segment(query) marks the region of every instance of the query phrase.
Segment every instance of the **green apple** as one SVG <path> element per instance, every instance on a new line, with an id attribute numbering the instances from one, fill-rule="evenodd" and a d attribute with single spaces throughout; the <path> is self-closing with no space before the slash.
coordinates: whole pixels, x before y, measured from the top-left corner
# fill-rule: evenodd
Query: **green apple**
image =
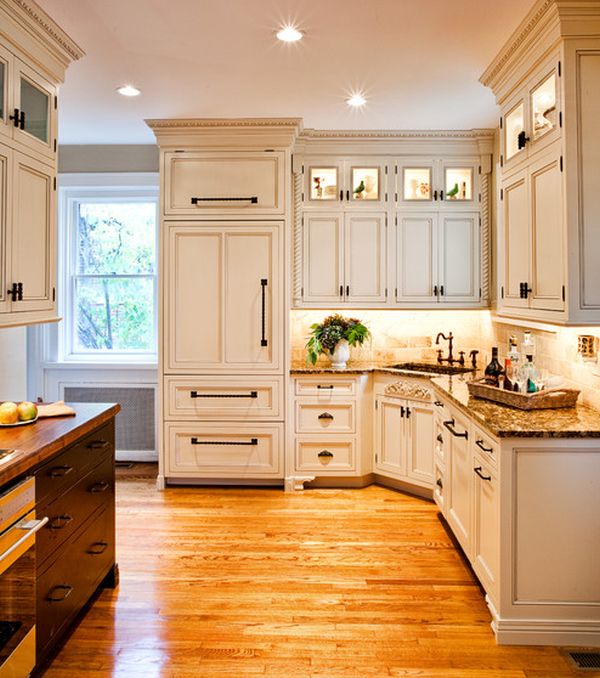
<path id="1" fill-rule="evenodd" d="M 36 418 L 38 412 L 37 407 L 34 403 L 28 401 L 24 401 L 19 403 L 17 407 L 18 415 L 20 421 L 28 421 Z"/>
<path id="2" fill-rule="evenodd" d="M 17 405 L 13 402 L 7 401 L 0 404 L 0 424 L 12 424 L 17 423 L 19 417 Z"/>

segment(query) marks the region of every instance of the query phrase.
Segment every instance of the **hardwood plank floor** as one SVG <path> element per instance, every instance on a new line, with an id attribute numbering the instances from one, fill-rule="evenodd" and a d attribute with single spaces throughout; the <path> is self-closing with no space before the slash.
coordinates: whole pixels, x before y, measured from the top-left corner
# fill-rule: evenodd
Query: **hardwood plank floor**
<path id="1" fill-rule="evenodd" d="M 565 678 L 577 675 L 558 648 L 497 647 L 489 625 L 490 617 L 477 582 L 438 520 L 434 504 L 376 486 L 358 490 L 310 490 L 295 495 L 267 489 L 177 488 L 156 492 L 153 479 L 138 466 L 120 473 L 117 490 L 117 553 L 121 576 L 119 589 L 103 591 L 44 675 L 48 678 L 103 676 L 162 678 L 273 676 L 289 678 L 385 676 L 431 678 Z"/>

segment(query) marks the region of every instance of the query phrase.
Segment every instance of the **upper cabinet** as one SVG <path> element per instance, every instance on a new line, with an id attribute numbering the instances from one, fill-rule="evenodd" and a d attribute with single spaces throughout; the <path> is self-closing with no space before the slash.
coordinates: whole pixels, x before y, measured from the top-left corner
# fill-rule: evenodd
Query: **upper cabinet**
<path id="1" fill-rule="evenodd" d="M 56 305 L 56 235 L 57 117 L 58 87 L 70 62 L 84 54 L 41 8 L 35 5 L 35 12 L 25 5 L 5 0 L 0 1 L 0 326 L 23 325 L 57 320 Z"/>
<path id="2" fill-rule="evenodd" d="M 387 204 L 389 195 L 388 188 L 389 166 L 381 157 L 353 157 L 346 158 L 337 156 L 305 157 L 302 167 L 303 182 L 302 201 L 305 208 L 317 208 L 321 209 L 329 207 L 360 209 L 376 209 Z"/>
<path id="3" fill-rule="evenodd" d="M 431 158 L 418 159 L 410 158 L 401 158 L 396 161 L 395 170 L 396 185 L 394 192 L 394 199 L 397 205 L 401 207 L 436 209 L 479 209 L 480 197 L 479 181 L 480 165 L 478 158 L 445 159 Z"/>
<path id="4" fill-rule="evenodd" d="M 600 323 L 600 193 L 598 189 L 598 158 L 600 154 L 600 4 L 576 0 L 550 0 L 535 5 L 482 76 L 480 81 L 493 90 L 501 110 L 498 208 L 498 314 L 516 318 L 575 325 Z"/>

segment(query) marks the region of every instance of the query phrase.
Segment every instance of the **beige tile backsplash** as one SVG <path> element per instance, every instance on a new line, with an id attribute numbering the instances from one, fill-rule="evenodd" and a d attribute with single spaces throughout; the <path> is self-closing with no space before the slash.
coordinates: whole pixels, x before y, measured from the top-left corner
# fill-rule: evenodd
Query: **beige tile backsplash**
<path id="1" fill-rule="evenodd" d="M 447 333 L 451 330 L 455 338 L 454 353 L 457 358 L 459 350 L 464 350 L 468 361 L 468 353 L 474 348 L 479 350 L 478 365 L 485 366 L 489 360 L 492 346 L 498 346 L 502 362 L 507 350 L 509 336 L 515 334 L 522 341 L 524 328 L 517 324 L 513 325 L 495 322 L 488 311 L 472 311 L 344 310 L 342 315 L 358 318 L 368 326 L 372 334 L 372 340 L 359 349 L 351 349 L 351 363 L 355 365 L 374 362 L 381 363 L 390 363 L 414 360 L 436 360 L 435 338 L 438 332 Z M 585 362 L 577 355 L 577 338 L 579 334 L 590 334 L 600 338 L 600 327 L 572 328 L 548 326 L 548 330 L 532 329 L 536 344 L 536 362 L 551 373 L 564 376 L 568 383 L 582 390 L 580 401 L 600 410 L 600 362 Z M 322 321 L 329 311 L 295 310 L 291 312 L 292 363 L 304 363 L 306 358 L 305 347 L 311 324 Z M 447 342 L 441 341 L 439 346 L 447 355 Z M 328 363 L 327 357 L 321 357 L 319 362 Z"/>

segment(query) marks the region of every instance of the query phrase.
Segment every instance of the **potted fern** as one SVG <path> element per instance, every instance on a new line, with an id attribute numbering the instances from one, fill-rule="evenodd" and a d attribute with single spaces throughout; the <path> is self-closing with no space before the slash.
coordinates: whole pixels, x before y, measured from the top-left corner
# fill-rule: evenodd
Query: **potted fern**
<path id="1" fill-rule="evenodd" d="M 334 314 L 325 318 L 322 323 L 312 324 L 309 339 L 306 345 L 307 353 L 307 363 L 315 365 L 320 354 L 330 353 L 332 367 L 338 369 L 344 369 L 350 356 L 349 346 L 361 346 L 366 339 L 370 337 L 370 331 L 361 321 L 353 318 L 346 318 L 339 314 Z"/>

